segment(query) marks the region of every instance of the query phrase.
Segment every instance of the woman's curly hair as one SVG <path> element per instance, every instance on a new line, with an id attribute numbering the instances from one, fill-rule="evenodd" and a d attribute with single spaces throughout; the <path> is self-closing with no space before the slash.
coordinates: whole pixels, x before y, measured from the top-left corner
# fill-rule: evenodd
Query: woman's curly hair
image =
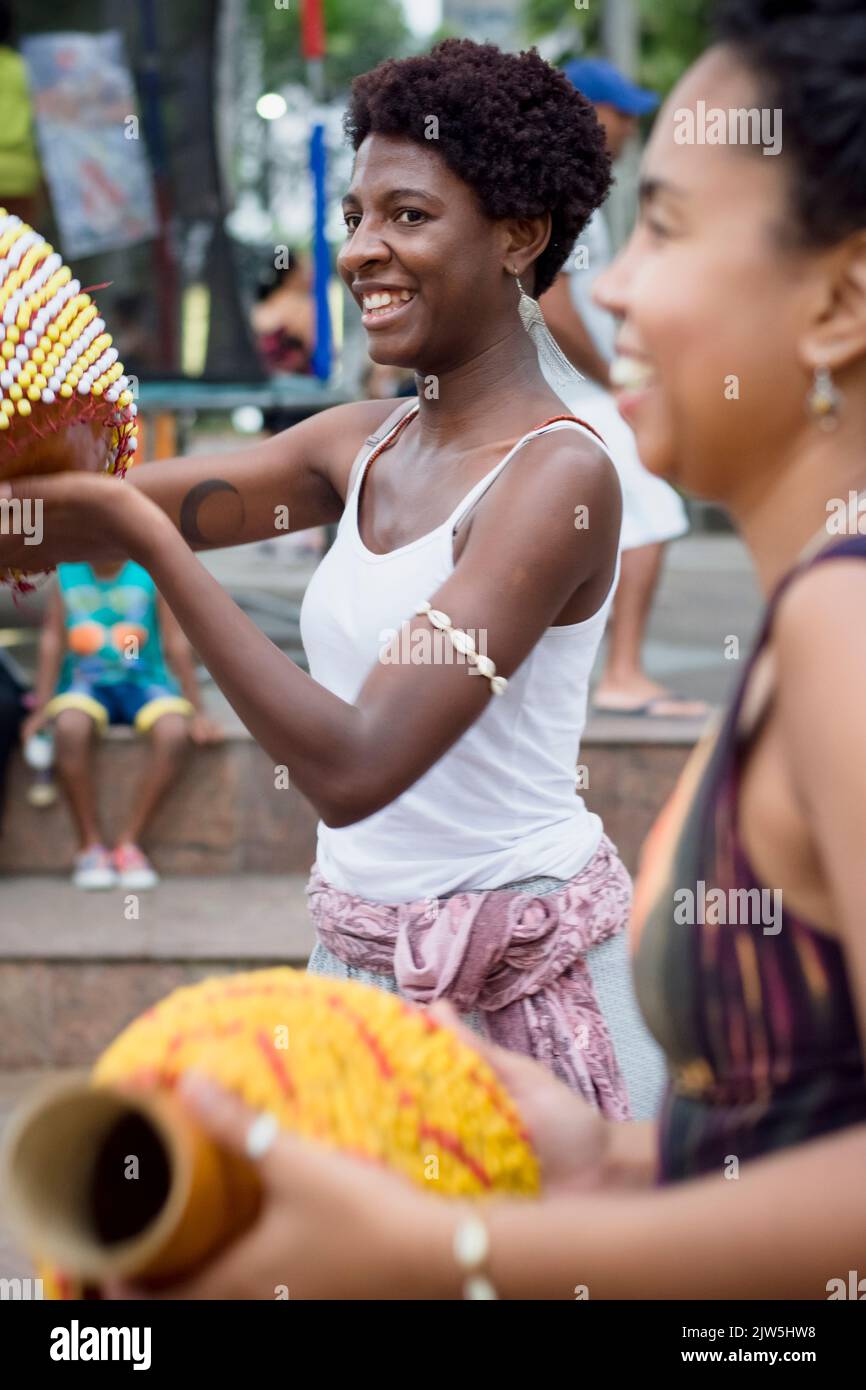
<path id="1" fill-rule="evenodd" d="M 792 214 L 785 227 L 789 237 L 808 246 L 827 246 L 866 226 L 866 7 L 863 0 L 716 0 L 714 29 L 716 38 L 727 45 L 755 77 L 758 106 L 782 110 L 782 155 L 790 171 Z"/>
<path id="2" fill-rule="evenodd" d="M 474 190 L 486 215 L 494 219 L 552 214 L 552 231 L 548 246 L 534 264 L 536 297 L 548 290 L 593 211 L 604 201 L 612 178 L 604 133 L 592 106 L 573 86 L 564 73 L 550 66 L 533 50 L 518 55 L 465 39 L 446 39 L 427 54 L 385 62 L 354 80 L 343 127 L 355 152 L 370 133 L 407 138 L 440 153 L 450 170 Z M 426 139 L 430 116 L 438 120 L 438 139 Z"/>

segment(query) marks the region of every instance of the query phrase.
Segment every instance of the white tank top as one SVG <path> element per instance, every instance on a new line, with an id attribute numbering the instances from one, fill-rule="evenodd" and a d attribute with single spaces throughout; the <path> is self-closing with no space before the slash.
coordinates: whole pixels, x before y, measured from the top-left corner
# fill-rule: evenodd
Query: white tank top
<path id="1" fill-rule="evenodd" d="M 618 577 L 600 608 L 585 622 L 548 628 L 510 679 L 505 693 L 491 699 L 481 715 L 433 767 L 389 805 L 350 827 L 318 826 L 317 865 L 325 879 L 338 888 L 377 902 L 397 903 L 464 890 L 493 888 L 538 875 L 568 878 L 579 872 L 596 851 L 602 832 L 600 817 L 588 811 L 575 789 L 580 742 L 585 723 L 589 679 Z M 433 531 L 386 554 L 372 553 L 361 540 L 358 524 L 358 495 L 375 444 L 368 440 L 362 450 L 335 539 L 307 586 L 301 612 L 301 636 L 314 680 L 353 704 L 388 638 L 413 616 L 418 602 L 433 595 L 453 571 L 453 532 L 460 520 L 526 441 L 550 430 L 584 427 L 566 420 L 526 434 L 493 469 L 469 491 L 447 519 Z M 379 432 L 374 441 L 390 436 L 407 412 Z"/>

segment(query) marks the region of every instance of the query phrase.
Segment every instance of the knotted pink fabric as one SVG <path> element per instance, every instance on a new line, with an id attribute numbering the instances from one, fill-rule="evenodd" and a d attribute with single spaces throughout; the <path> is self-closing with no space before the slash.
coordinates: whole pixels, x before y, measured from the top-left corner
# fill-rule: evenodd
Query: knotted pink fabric
<path id="1" fill-rule="evenodd" d="M 489 1038 L 503 1046 L 539 1059 L 610 1119 L 630 1119 L 626 1089 L 586 961 L 586 952 L 626 928 L 631 902 L 631 879 L 606 835 L 586 868 L 560 888 L 542 895 L 508 889 L 466 891 L 443 899 L 423 899 L 401 904 L 380 904 L 328 885 L 314 864 L 307 890 L 312 918 L 322 944 L 347 965 L 394 977 L 401 995 L 424 1006 L 445 997 L 463 1014 L 481 1009 Z"/>

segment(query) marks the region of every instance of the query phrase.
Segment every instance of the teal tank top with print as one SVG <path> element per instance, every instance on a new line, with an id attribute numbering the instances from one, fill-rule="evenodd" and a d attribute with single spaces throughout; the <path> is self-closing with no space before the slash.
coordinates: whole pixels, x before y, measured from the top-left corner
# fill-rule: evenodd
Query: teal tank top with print
<path id="1" fill-rule="evenodd" d="M 57 692 L 64 693 L 78 680 L 84 679 L 90 684 L 109 684 L 131 682 L 144 686 L 159 685 L 174 693 L 179 688 L 166 666 L 159 627 L 156 588 L 149 574 L 135 562 L 128 560 L 114 576 L 99 578 L 88 563 L 60 564 L 57 571 L 65 618 L 67 651 Z"/>

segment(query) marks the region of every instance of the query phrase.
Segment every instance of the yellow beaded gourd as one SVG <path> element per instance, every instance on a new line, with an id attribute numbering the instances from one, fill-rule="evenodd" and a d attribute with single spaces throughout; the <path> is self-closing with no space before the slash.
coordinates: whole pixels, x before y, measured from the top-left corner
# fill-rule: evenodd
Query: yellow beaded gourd
<path id="1" fill-rule="evenodd" d="M 433 1193 L 473 1199 L 496 1193 L 536 1195 L 540 1185 L 539 1166 L 515 1105 L 487 1063 L 459 1037 L 395 995 L 357 983 L 312 976 L 288 967 L 209 979 L 174 992 L 129 1025 L 100 1057 L 91 1074 L 93 1086 L 149 1088 L 170 1092 L 183 1072 L 193 1068 L 239 1096 L 254 1110 L 273 1112 L 282 1127 L 308 1139 L 383 1163 Z M 58 1272 L 42 1267 L 48 1297 L 76 1297 L 76 1288 Z"/>
<path id="2" fill-rule="evenodd" d="M 195 1068 L 238 1094 L 250 1107 L 272 1111 L 285 1129 L 383 1162 L 434 1191 L 467 1197 L 495 1191 L 531 1193 L 538 1189 L 538 1168 L 515 1106 L 487 1064 L 458 1037 L 397 996 L 364 985 L 313 976 L 286 967 L 212 979 L 176 991 L 132 1023 L 109 1047 L 92 1070 L 96 1085 L 132 1080 L 171 1087 L 184 1069 Z"/>
<path id="3" fill-rule="evenodd" d="M 122 473 L 136 447 L 135 424 L 136 409 L 130 384 L 97 307 L 52 246 L 32 227 L 0 207 L 0 430 L 8 447 L 18 442 L 21 417 L 29 422 L 20 439 L 26 443 L 43 427 L 51 433 L 69 424 L 94 419 L 111 431 L 108 470 Z M 8 475 L 9 452 L 3 450 L 7 468 L 0 467 L 0 476 Z"/>
<path id="4" fill-rule="evenodd" d="M 96 306 L 61 257 L 39 232 L 0 206 L 0 479 L 59 471 L 76 465 L 68 434 L 70 427 L 91 426 L 107 471 L 123 476 L 137 447 L 136 421 L 137 409 L 122 362 Z M 21 588 L 30 587 L 17 572 L 0 573 L 0 581 L 12 579 Z"/>

